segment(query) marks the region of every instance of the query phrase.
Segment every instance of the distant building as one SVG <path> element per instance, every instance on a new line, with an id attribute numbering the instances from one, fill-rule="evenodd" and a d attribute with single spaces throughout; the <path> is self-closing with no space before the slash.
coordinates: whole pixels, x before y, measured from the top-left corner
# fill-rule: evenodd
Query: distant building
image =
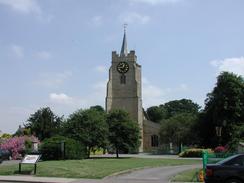
<path id="1" fill-rule="evenodd" d="M 127 46 L 126 31 L 124 31 L 124 35 L 120 54 L 116 53 L 116 51 L 112 51 L 112 64 L 109 70 L 109 80 L 107 84 L 106 107 L 106 111 L 108 112 L 113 109 L 122 109 L 128 112 L 133 120 L 137 121 L 141 130 L 141 145 L 139 151 L 144 152 L 151 151 L 158 148 L 159 144 L 159 131 L 160 125 L 146 119 L 143 110 L 142 106 L 141 67 L 137 62 L 137 57 L 134 50 L 129 51 L 128 53 Z"/>

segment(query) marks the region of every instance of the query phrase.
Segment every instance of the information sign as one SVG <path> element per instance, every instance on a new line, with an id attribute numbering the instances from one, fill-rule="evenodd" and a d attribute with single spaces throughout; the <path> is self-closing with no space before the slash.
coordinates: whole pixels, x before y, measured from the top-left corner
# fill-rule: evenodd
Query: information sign
<path id="1" fill-rule="evenodd" d="M 34 174 L 36 174 L 37 163 L 39 160 L 41 156 L 42 155 L 25 155 L 24 157 L 19 164 L 19 173 L 21 173 L 21 164 L 34 164 Z"/>
<path id="2" fill-rule="evenodd" d="M 26 156 L 22 159 L 21 163 L 26 164 L 33 164 L 37 163 L 40 158 L 40 155 L 24 155 Z"/>

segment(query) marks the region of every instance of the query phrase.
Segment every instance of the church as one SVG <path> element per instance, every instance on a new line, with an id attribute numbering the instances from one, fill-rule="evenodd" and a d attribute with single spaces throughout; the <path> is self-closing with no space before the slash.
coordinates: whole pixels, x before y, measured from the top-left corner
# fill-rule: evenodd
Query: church
<path id="1" fill-rule="evenodd" d="M 138 152 L 150 152 L 154 150 L 158 149 L 159 143 L 159 133 L 160 125 L 149 120 L 145 117 L 144 112 L 142 105 L 142 90 L 141 71 L 142 67 L 137 62 L 137 57 L 134 50 L 128 52 L 127 45 L 126 31 L 124 29 L 124 33 L 121 50 L 120 54 L 115 51 L 112 51 L 112 62 L 111 66 L 109 70 L 109 79 L 107 85 L 106 104 L 105 104 L 107 113 L 108 112 L 114 109 L 122 109 L 128 112 L 131 118 L 139 124 L 141 135 L 141 144 Z"/>

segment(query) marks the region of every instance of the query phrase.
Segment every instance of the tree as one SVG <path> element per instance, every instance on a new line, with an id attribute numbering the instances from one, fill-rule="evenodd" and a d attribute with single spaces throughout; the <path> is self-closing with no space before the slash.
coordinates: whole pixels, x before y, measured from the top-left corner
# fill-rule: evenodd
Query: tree
<path id="1" fill-rule="evenodd" d="M 5 134 L 2 134 L 0 138 L 4 139 L 8 139 L 12 137 L 12 135 L 7 133 L 3 133 Z"/>
<path id="2" fill-rule="evenodd" d="M 90 109 L 94 109 L 101 112 L 105 112 L 104 108 L 103 107 L 99 105 L 94 105 L 96 106 L 91 106 Z"/>
<path id="3" fill-rule="evenodd" d="M 151 106 L 153 107 L 149 107 L 147 110 L 147 114 L 149 118 L 151 121 L 159 123 L 161 120 L 166 118 L 166 112 L 165 108 L 157 106 Z"/>
<path id="4" fill-rule="evenodd" d="M 28 128 L 22 128 L 20 124 L 19 127 L 15 133 L 14 132 L 13 136 L 25 136 L 23 135 L 30 136 L 31 134 L 31 130 Z"/>
<path id="5" fill-rule="evenodd" d="M 160 138 L 161 142 L 168 143 L 174 143 L 180 146 L 183 143 L 188 145 L 198 143 L 196 142 L 197 138 L 196 139 L 194 135 L 195 134 L 193 130 L 197 122 L 197 116 L 193 114 L 189 113 L 180 113 L 182 114 L 178 114 L 170 118 L 163 121 L 161 125 L 160 132 Z"/>
<path id="6" fill-rule="evenodd" d="M 199 112 L 200 106 L 189 99 L 183 99 L 179 100 L 176 100 L 170 101 L 164 104 L 162 104 L 158 106 L 153 106 L 148 108 L 146 113 L 149 119 L 150 120 L 154 122 L 158 123 L 163 120 L 168 119 L 176 115 L 183 113 L 187 113 L 198 114 Z"/>
<path id="7" fill-rule="evenodd" d="M 217 77 L 217 81 L 216 85 L 211 93 L 207 94 L 207 98 L 205 101 L 205 105 L 203 119 L 203 125 L 207 126 L 211 136 L 206 137 L 205 135 L 204 138 L 205 145 L 209 145 L 213 146 L 220 145 L 216 143 L 221 143 L 224 145 L 231 142 L 234 137 L 236 127 L 244 125 L 244 82 L 243 78 L 232 73 L 223 72 Z M 222 132 L 220 141 L 218 142 L 215 130 L 216 125 L 222 127 Z M 212 142 L 206 143 L 207 139 L 212 139 Z"/>
<path id="8" fill-rule="evenodd" d="M 114 110 L 109 113 L 107 117 L 107 121 L 109 128 L 109 141 L 112 146 L 116 151 L 116 156 L 118 159 L 119 155 L 119 151 L 121 151 L 131 149 L 136 149 L 138 150 L 140 143 L 139 138 L 140 140 L 140 130 L 138 124 L 134 121 L 131 120 L 128 113 L 122 110 Z"/>
<path id="9" fill-rule="evenodd" d="M 29 128 L 31 132 L 31 134 L 33 134 L 38 137 L 39 140 L 43 140 L 43 139 L 52 137 L 53 136 L 58 134 L 60 129 L 61 124 L 63 121 L 63 117 L 59 117 L 54 114 L 49 107 L 45 107 L 47 108 L 41 108 L 36 112 L 33 115 L 32 113 L 24 126 L 28 129 Z"/>
<path id="10" fill-rule="evenodd" d="M 105 147 L 107 143 L 108 129 L 106 121 L 105 112 L 100 111 L 93 108 L 85 110 L 80 109 L 72 114 L 71 114 L 63 126 L 63 130 L 65 135 L 76 140 L 80 142 L 83 147 L 84 145 L 87 149 L 87 156 L 89 159 L 90 153 L 90 151 L 93 149 L 102 147 L 103 148 Z"/>
<path id="11" fill-rule="evenodd" d="M 182 113 L 187 113 L 198 114 L 200 107 L 200 106 L 192 101 L 193 100 L 187 99 L 183 99 L 179 100 L 175 100 L 165 103 L 164 105 L 160 105 L 160 107 L 164 108 L 165 111 L 166 109 L 166 118 L 164 119 L 167 119 L 174 116 L 175 115 Z"/>

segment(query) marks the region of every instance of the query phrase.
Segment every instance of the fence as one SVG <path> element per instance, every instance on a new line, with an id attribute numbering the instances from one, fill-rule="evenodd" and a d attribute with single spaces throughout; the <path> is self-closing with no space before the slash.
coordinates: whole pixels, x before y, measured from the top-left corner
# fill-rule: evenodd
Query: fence
<path id="1" fill-rule="evenodd" d="M 218 162 L 230 156 L 234 155 L 234 153 L 208 153 L 207 151 L 203 151 L 202 155 L 203 169 L 205 175 L 206 171 L 206 165 L 209 164 L 213 164 Z"/>
<path id="2" fill-rule="evenodd" d="M 154 154 L 160 154 L 160 155 L 164 154 L 171 155 L 175 155 L 179 153 L 179 151 L 180 147 L 174 144 L 170 143 L 168 144 L 161 144 L 159 148 L 155 148 L 154 150 L 151 150 L 151 153 Z"/>

